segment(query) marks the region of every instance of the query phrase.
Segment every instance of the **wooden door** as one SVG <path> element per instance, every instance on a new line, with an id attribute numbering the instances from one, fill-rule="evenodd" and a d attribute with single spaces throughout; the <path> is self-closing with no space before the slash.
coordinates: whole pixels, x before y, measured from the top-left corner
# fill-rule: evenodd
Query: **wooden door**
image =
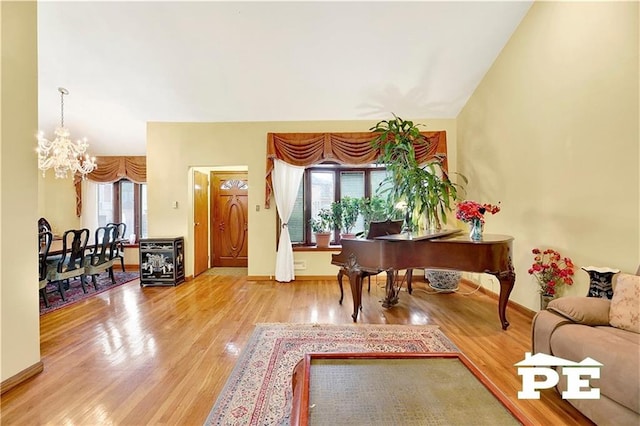
<path id="1" fill-rule="evenodd" d="M 248 245 L 248 178 L 246 172 L 211 172 L 211 204 L 213 212 L 211 229 L 212 253 L 212 266 L 239 267 L 247 267 Z"/>
<path id="2" fill-rule="evenodd" d="M 196 171 L 194 171 L 193 182 L 194 216 L 194 277 L 207 270 L 209 266 L 209 183 L 207 174 Z"/>

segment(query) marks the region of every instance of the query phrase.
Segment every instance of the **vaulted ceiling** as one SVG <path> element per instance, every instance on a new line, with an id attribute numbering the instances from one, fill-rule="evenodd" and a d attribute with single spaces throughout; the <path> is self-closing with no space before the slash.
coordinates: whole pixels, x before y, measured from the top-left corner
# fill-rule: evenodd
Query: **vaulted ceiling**
<path id="1" fill-rule="evenodd" d="M 57 87 L 65 87 L 71 93 L 65 97 L 65 123 L 75 137 L 88 136 L 92 155 L 145 155 L 147 121 L 198 122 L 353 120 L 389 118 L 391 112 L 407 118 L 455 118 L 531 6 L 532 1 L 506 2 L 188 2 L 63 2 L 47 1 L 38 3 L 39 127 L 49 137 L 60 121 L 60 97 Z"/>

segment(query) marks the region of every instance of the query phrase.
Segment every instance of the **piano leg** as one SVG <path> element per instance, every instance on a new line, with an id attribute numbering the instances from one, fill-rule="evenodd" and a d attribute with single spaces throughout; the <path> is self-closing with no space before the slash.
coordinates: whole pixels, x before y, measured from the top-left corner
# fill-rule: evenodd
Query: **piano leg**
<path id="1" fill-rule="evenodd" d="M 503 331 L 507 329 L 510 324 L 506 318 L 506 307 L 508 303 L 509 298 L 515 282 L 515 273 L 512 271 L 504 271 L 506 272 L 492 273 L 498 279 L 500 283 L 500 290 L 498 312 Z"/>
<path id="2" fill-rule="evenodd" d="M 362 272 L 357 269 L 353 268 L 347 270 L 346 273 L 349 279 L 354 305 L 353 315 L 352 313 L 353 322 L 357 322 L 358 311 L 362 309 L 361 303 L 362 295 L 362 288 L 363 284 L 362 277 Z"/>
<path id="3" fill-rule="evenodd" d="M 341 305 L 343 301 L 344 296 L 343 289 L 343 285 L 342 278 L 345 273 L 342 268 L 341 268 L 338 273 L 337 278 L 340 290 L 340 295 L 339 304 Z"/>

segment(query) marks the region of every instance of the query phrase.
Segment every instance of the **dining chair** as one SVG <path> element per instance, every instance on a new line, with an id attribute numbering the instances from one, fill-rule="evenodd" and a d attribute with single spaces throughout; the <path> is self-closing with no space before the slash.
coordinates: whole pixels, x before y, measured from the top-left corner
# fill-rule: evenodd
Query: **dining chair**
<path id="1" fill-rule="evenodd" d="M 122 222 L 120 223 L 110 223 L 106 226 L 112 225 L 116 226 L 118 231 L 117 238 L 116 236 L 117 241 L 116 248 L 117 252 L 115 253 L 114 257 L 120 260 L 122 271 L 125 272 L 124 253 L 124 245 L 126 230 L 126 224 Z"/>
<path id="2" fill-rule="evenodd" d="M 84 276 L 91 276 L 92 282 L 96 290 L 98 290 L 97 280 L 96 278 L 100 273 L 107 272 L 113 284 L 115 284 L 115 279 L 113 271 L 113 265 L 116 260 L 117 248 L 117 238 L 118 230 L 116 226 L 112 225 L 108 225 L 103 227 L 98 227 L 95 232 L 95 246 L 92 252 L 86 256 L 84 264 Z"/>
<path id="3" fill-rule="evenodd" d="M 85 251 L 89 235 L 89 230 L 85 228 L 81 229 L 75 230 L 74 229 L 65 231 L 62 238 L 62 252 L 59 258 L 52 261 L 48 262 L 48 266 L 47 277 L 50 282 L 57 282 L 58 288 L 61 294 L 63 300 L 65 300 L 64 287 L 64 281 L 69 279 L 78 277 L 80 278 L 83 290 L 86 294 L 86 289 L 84 281 L 85 268 L 84 267 Z"/>
<path id="4" fill-rule="evenodd" d="M 43 217 L 42 217 L 38 219 L 38 233 L 47 231 L 52 232 L 52 230 L 51 226 L 47 220 Z"/>
<path id="5" fill-rule="evenodd" d="M 39 247 L 39 291 L 44 301 L 45 307 L 49 307 L 49 302 L 47 297 L 46 288 L 48 283 L 47 274 L 47 257 L 50 249 L 53 236 L 50 231 L 41 231 L 38 239 Z"/>

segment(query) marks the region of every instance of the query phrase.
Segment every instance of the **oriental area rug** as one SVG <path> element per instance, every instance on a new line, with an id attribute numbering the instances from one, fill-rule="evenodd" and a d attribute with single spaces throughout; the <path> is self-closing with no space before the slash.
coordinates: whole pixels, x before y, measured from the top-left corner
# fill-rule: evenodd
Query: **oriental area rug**
<path id="1" fill-rule="evenodd" d="M 65 301 L 63 301 L 60 294 L 57 289 L 57 283 L 53 284 L 48 284 L 46 288 L 49 306 L 47 308 L 41 295 L 40 296 L 40 315 L 42 315 L 88 298 L 126 283 L 139 278 L 139 272 L 128 272 L 114 271 L 115 284 L 113 284 L 107 272 L 97 275 L 97 291 L 91 280 L 91 276 L 86 278 L 86 282 L 87 294 L 84 293 L 79 278 L 70 280 L 69 289 L 65 291 Z"/>
<path id="2" fill-rule="evenodd" d="M 365 324 L 343 325 L 266 323 L 256 325 L 255 329 L 209 415 L 205 425 L 289 425 L 292 399 L 292 373 L 296 364 L 303 359 L 305 353 L 320 352 L 457 352 L 458 348 L 435 326 L 371 325 Z"/>

